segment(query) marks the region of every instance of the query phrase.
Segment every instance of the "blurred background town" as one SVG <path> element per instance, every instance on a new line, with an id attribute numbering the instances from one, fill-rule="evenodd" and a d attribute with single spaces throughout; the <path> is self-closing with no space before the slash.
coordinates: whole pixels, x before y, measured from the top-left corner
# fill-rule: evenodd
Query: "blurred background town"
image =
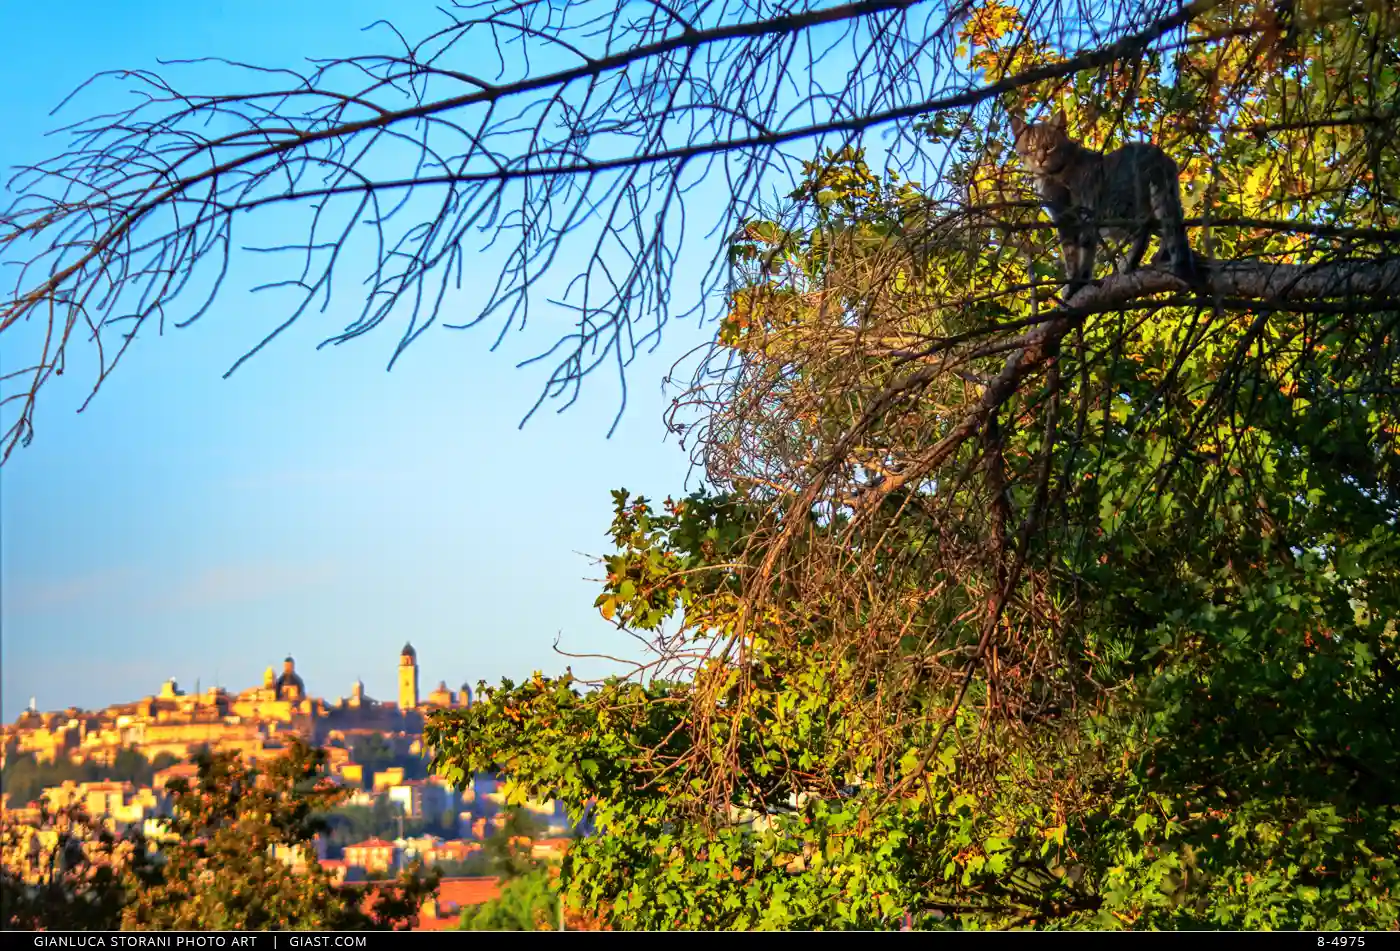
<path id="1" fill-rule="evenodd" d="M 78 805 L 117 836 L 137 830 L 149 841 L 160 842 L 174 801 L 166 787 L 175 779 L 195 780 L 200 751 L 235 752 L 251 764 L 277 756 L 298 738 L 325 750 L 330 777 L 349 791 L 316 840 L 316 859 L 342 883 L 383 880 L 418 859 L 443 875 L 440 893 L 421 917 L 420 927 L 449 927 L 457 909 L 485 901 L 497 894 L 498 884 L 489 873 L 488 844 L 499 836 L 543 862 L 558 862 L 572 837 L 588 830 L 573 825 L 557 801 L 509 804 L 497 776 L 480 773 L 455 786 L 429 772 L 431 752 L 423 746 L 424 718 L 433 711 L 470 707 L 474 693 L 468 683 L 453 691 L 444 681 L 422 696 L 417 652 L 406 643 L 395 661 L 398 696 L 391 701 L 369 697 L 359 679 L 335 702 L 314 695 L 289 655 L 279 671 L 268 666 L 261 683 L 234 693 L 220 685 L 186 691 L 169 679 L 151 696 L 97 710 L 40 711 L 36 697 L 14 723 L 0 727 L 4 819 L 10 824 L 32 823 L 42 809 Z M 281 857 L 294 868 L 309 860 L 301 851 L 287 848 Z"/>

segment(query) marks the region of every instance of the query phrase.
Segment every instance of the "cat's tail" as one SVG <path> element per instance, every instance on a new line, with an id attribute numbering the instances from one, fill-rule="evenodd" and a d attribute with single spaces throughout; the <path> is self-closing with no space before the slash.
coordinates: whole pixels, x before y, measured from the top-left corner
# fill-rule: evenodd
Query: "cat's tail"
<path id="1" fill-rule="evenodd" d="M 1190 246 L 1184 223 L 1184 212 L 1180 196 L 1179 173 L 1175 164 L 1167 156 L 1167 162 L 1156 168 L 1149 181 L 1152 210 L 1161 230 L 1162 248 L 1153 263 L 1169 263 L 1175 274 L 1195 287 L 1207 280 L 1208 260 L 1194 252 Z M 1160 262 L 1164 256 L 1167 262 Z"/>

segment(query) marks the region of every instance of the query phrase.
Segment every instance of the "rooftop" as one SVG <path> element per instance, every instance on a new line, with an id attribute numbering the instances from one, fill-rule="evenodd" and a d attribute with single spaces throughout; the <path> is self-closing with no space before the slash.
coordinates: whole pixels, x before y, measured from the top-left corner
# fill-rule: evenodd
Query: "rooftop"
<path id="1" fill-rule="evenodd" d="M 394 843 L 375 837 L 359 842 L 345 845 L 345 849 L 360 848 L 395 848 Z"/>

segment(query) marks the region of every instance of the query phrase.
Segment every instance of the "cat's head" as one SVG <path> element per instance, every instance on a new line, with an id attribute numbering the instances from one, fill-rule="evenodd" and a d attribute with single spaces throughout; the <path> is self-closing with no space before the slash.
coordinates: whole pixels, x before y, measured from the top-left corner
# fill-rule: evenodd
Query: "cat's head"
<path id="1" fill-rule="evenodd" d="M 1029 125 L 1019 116 L 1013 114 L 1010 118 L 1010 125 L 1014 140 L 1014 149 L 1031 173 L 1040 174 L 1054 173 L 1064 166 L 1073 144 L 1066 133 L 1067 121 L 1064 111 L 1057 111 L 1048 121 Z"/>

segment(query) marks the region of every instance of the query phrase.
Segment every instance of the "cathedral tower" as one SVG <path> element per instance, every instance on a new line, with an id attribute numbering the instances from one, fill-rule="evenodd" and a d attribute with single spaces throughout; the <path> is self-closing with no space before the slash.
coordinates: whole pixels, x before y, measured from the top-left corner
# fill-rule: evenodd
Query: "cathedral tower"
<path id="1" fill-rule="evenodd" d="M 399 661 L 398 696 L 400 709 L 405 712 L 417 708 L 419 704 L 418 683 L 418 671 L 416 661 L 416 653 L 411 644 L 406 643 L 401 653 Z"/>

